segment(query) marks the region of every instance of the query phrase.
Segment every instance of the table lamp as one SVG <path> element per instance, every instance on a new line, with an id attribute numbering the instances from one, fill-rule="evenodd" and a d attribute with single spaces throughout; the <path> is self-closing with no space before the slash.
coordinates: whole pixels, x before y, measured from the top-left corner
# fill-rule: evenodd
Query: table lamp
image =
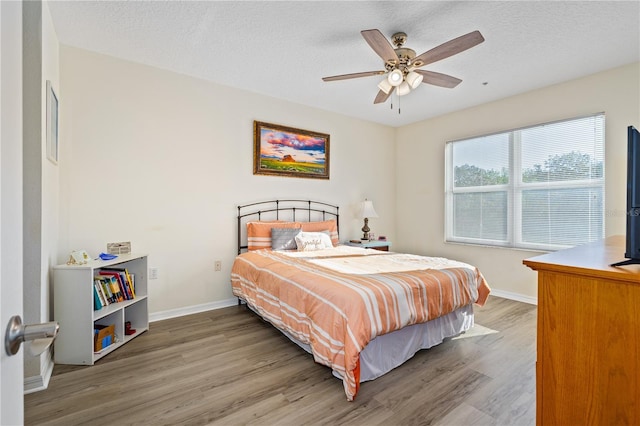
<path id="1" fill-rule="evenodd" d="M 373 206 L 372 201 L 366 199 L 361 203 L 360 208 L 359 217 L 364 219 L 364 226 L 362 227 L 363 235 L 362 240 L 369 241 L 369 233 L 370 229 L 368 225 L 368 218 L 377 218 L 378 216 Z"/>

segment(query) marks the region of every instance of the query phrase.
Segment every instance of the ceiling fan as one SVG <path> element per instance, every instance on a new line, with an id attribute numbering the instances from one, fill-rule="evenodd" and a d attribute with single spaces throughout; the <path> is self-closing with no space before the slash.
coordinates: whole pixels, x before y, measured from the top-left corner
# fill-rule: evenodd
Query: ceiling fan
<path id="1" fill-rule="evenodd" d="M 484 39 L 479 31 L 474 31 L 446 42 L 417 56 L 414 50 L 403 46 L 407 37 L 406 33 L 400 32 L 394 33 L 391 39 L 395 48 L 391 44 L 378 29 L 360 31 L 363 37 L 371 47 L 384 61 L 384 70 L 363 72 L 324 77 L 324 82 L 388 74 L 378 85 L 379 91 L 373 104 L 384 103 L 391 95 L 395 87 L 398 96 L 403 96 L 423 83 L 449 88 L 456 87 L 462 80 L 452 76 L 436 72 L 418 69 L 424 66 L 449 57 L 482 43 Z"/>

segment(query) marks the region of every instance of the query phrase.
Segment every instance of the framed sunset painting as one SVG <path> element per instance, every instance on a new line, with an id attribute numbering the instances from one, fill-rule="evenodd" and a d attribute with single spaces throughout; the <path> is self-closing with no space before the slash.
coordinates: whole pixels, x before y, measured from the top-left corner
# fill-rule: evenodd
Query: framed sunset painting
<path id="1" fill-rule="evenodd" d="M 286 176 L 291 177 L 329 179 L 329 160 L 330 136 L 326 134 L 283 126 L 264 122 L 254 121 L 254 174 Z"/>

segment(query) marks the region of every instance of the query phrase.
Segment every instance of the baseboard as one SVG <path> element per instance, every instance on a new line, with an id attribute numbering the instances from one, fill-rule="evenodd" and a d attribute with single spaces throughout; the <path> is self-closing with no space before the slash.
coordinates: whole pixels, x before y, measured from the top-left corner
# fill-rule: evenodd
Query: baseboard
<path id="1" fill-rule="evenodd" d="M 158 321 L 192 314 L 218 309 L 237 305 L 239 299 L 235 298 L 225 300 L 209 303 L 174 309 L 150 314 L 149 319 L 150 322 Z"/>
<path id="2" fill-rule="evenodd" d="M 511 292 L 497 289 L 492 289 L 490 294 L 499 297 L 517 301 L 535 305 L 537 305 L 537 297 L 534 297 Z"/>
<path id="3" fill-rule="evenodd" d="M 51 348 L 41 355 L 41 364 L 40 368 L 41 374 L 36 376 L 26 377 L 24 379 L 24 394 L 29 394 L 47 389 L 54 367 L 54 363 L 51 354 Z"/>

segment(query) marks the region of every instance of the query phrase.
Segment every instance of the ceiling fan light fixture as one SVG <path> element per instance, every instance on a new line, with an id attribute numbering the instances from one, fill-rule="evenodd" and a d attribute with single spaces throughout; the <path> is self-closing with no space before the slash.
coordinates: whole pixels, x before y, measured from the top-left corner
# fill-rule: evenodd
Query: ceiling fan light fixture
<path id="1" fill-rule="evenodd" d="M 412 71 L 408 73 L 406 77 L 406 81 L 412 89 L 415 89 L 422 83 L 423 79 L 423 75 L 420 74 L 414 71 Z"/>
<path id="2" fill-rule="evenodd" d="M 392 35 L 393 44 L 377 29 L 361 30 L 362 37 L 384 63 L 383 69 L 379 70 L 353 73 L 331 76 L 322 78 L 323 81 L 332 81 L 384 75 L 384 80 L 379 82 L 377 86 L 379 90 L 373 102 L 374 104 L 385 103 L 396 90 L 398 97 L 398 107 L 400 102 L 399 97 L 408 94 L 422 83 L 448 88 L 455 88 L 462 80 L 452 76 L 436 72 L 417 69 L 460 53 L 485 41 L 481 33 L 477 30 L 448 41 L 430 49 L 417 56 L 415 50 L 403 46 L 406 40 L 406 33 L 399 32 Z M 390 107 L 393 109 L 393 99 Z"/>
<path id="3" fill-rule="evenodd" d="M 398 96 L 402 96 L 407 94 L 410 93 L 411 89 L 410 85 L 405 81 L 404 80 L 397 88 L 397 92 Z"/>
<path id="4" fill-rule="evenodd" d="M 386 94 L 390 94 L 389 93 L 393 88 L 393 87 L 389 82 L 387 78 L 385 78 L 378 84 L 378 88 Z"/>
<path id="5" fill-rule="evenodd" d="M 395 69 L 389 73 L 387 77 L 387 79 L 391 86 L 397 87 L 397 86 L 401 85 L 404 79 L 403 73 L 399 69 Z"/>

